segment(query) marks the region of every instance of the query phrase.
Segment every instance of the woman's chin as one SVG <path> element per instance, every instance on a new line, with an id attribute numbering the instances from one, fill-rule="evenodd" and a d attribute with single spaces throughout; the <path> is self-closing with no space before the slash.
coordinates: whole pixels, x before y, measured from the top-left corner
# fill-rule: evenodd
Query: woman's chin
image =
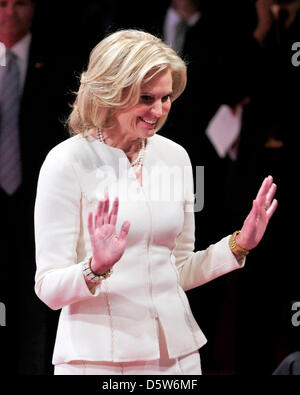
<path id="1" fill-rule="evenodd" d="M 149 129 L 151 128 L 147 129 L 143 129 L 139 134 L 140 134 L 140 138 L 149 138 L 153 136 L 157 131 L 159 129 L 155 128 Z"/>
<path id="2" fill-rule="evenodd" d="M 151 137 L 157 132 L 157 128 L 155 128 L 147 130 L 146 134 L 146 138 L 150 138 Z"/>

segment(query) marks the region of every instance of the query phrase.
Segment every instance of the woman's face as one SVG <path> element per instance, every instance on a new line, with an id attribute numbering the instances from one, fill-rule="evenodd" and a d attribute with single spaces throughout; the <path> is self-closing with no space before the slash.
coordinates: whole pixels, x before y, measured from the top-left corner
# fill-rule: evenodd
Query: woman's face
<path id="1" fill-rule="evenodd" d="M 166 69 L 154 76 L 149 82 L 142 84 L 140 99 L 138 104 L 128 109 L 117 111 L 114 118 L 117 122 L 116 127 L 112 129 L 117 133 L 133 139 L 150 137 L 155 134 L 166 118 L 171 108 L 172 84 L 172 73 L 170 69 Z"/>

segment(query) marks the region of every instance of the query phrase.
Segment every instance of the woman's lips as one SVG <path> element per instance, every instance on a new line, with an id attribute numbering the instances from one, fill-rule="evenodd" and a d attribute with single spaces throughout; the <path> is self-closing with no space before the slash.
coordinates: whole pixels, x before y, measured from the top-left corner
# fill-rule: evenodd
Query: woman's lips
<path id="1" fill-rule="evenodd" d="M 146 125 L 150 128 L 154 128 L 155 127 L 157 123 L 157 119 L 148 119 L 140 117 L 138 118 Z"/>

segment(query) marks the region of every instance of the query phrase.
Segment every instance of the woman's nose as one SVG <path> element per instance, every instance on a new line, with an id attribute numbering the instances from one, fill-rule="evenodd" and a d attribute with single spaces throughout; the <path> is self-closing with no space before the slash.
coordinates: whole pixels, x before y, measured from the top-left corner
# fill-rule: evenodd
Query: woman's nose
<path id="1" fill-rule="evenodd" d="M 162 105 L 161 101 L 156 101 L 153 105 L 151 109 L 151 113 L 156 117 L 161 117 L 162 115 Z"/>

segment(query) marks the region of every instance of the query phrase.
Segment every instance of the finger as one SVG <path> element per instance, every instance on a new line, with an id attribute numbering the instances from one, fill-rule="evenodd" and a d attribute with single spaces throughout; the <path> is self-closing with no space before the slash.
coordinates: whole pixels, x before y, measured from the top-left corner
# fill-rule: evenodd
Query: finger
<path id="1" fill-rule="evenodd" d="M 119 206 L 119 201 L 118 197 L 116 197 L 113 203 L 113 205 L 109 218 L 109 222 L 110 224 L 115 226 L 117 221 L 118 210 Z"/>
<path id="2" fill-rule="evenodd" d="M 104 204 L 103 200 L 100 200 L 98 206 L 97 211 L 95 217 L 95 227 L 99 227 L 103 225 L 103 216 Z"/>
<path id="3" fill-rule="evenodd" d="M 130 222 L 128 221 L 124 221 L 124 223 L 122 225 L 119 237 L 119 240 L 125 240 L 127 237 L 129 230 L 130 226 Z"/>
<path id="4" fill-rule="evenodd" d="M 93 220 L 93 213 L 91 212 L 89 212 L 88 217 L 88 230 L 90 235 L 91 241 L 94 237 L 94 233 Z"/>
<path id="5" fill-rule="evenodd" d="M 258 192 L 255 200 L 256 200 L 258 204 L 260 204 L 265 203 L 265 199 L 273 180 L 272 176 L 270 176 L 265 178 Z"/>
<path id="6" fill-rule="evenodd" d="M 272 202 L 271 206 L 269 208 L 266 212 L 268 217 L 268 219 L 270 219 L 274 213 L 278 205 L 278 203 L 277 199 L 274 199 Z"/>
<path id="7" fill-rule="evenodd" d="M 107 192 L 105 192 L 104 204 L 103 213 L 103 222 L 104 224 L 108 224 L 109 220 L 109 197 Z"/>
<path id="8" fill-rule="evenodd" d="M 274 196 L 277 189 L 277 188 L 276 184 L 273 183 L 270 188 L 267 194 L 266 199 L 265 205 L 267 209 L 268 209 L 271 204 L 272 201 Z"/>

